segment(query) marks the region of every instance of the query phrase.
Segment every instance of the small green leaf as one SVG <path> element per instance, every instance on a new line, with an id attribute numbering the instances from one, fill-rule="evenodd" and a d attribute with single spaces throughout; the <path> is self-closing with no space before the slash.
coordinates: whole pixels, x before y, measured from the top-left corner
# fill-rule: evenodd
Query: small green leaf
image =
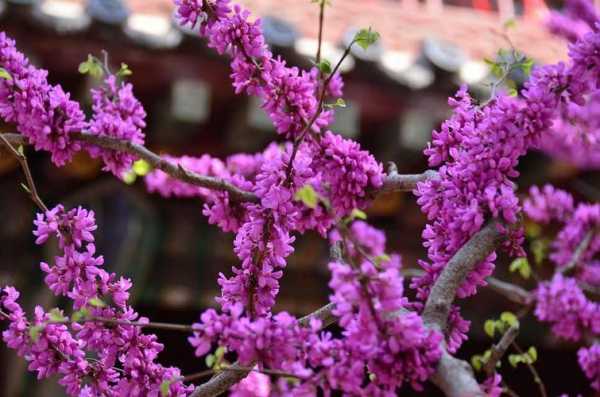
<path id="1" fill-rule="evenodd" d="M 496 322 L 493 320 L 486 320 L 484 324 L 484 330 L 486 334 L 490 337 L 494 337 L 496 326 Z"/>
<path id="2" fill-rule="evenodd" d="M 71 315 L 71 321 L 76 322 L 78 322 L 89 317 L 89 310 L 86 308 L 84 307 L 79 310 L 75 312 Z"/>
<path id="3" fill-rule="evenodd" d="M 371 372 L 369 372 L 368 377 L 369 375 L 369 380 L 372 382 L 374 382 L 377 378 L 376 374 Z"/>
<path id="4" fill-rule="evenodd" d="M 505 21 L 503 25 L 505 29 L 508 29 L 515 28 L 517 24 L 517 22 L 515 18 L 509 18 L 509 19 Z"/>
<path id="5" fill-rule="evenodd" d="M 97 297 L 93 297 L 87 302 L 92 306 L 98 308 L 103 308 L 107 306 L 105 302 L 99 298 Z"/>
<path id="6" fill-rule="evenodd" d="M 531 358 L 533 364 L 536 360 L 537 361 L 538 356 L 537 349 L 533 346 L 532 346 L 528 349 L 527 353 L 530 358 Z"/>
<path id="7" fill-rule="evenodd" d="M 103 75 L 103 71 L 102 66 L 98 60 L 90 54 L 86 60 L 80 64 L 78 69 L 79 73 L 84 74 L 88 74 L 95 78 L 101 78 Z"/>
<path id="8" fill-rule="evenodd" d="M 480 371 L 482 368 L 483 364 L 480 355 L 473 355 L 471 358 L 471 364 L 473 368 L 477 371 Z"/>
<path id="9" fill-rule="evenodd" d="M 330 61 L 326 59 L 324 59 L 316 65 L 321 72 L 322 74 L 327 75 L 331 74 L 332 70 L 332 66 Z"/>
<path id="10" fill-rule="evenodd" d="M 170 387 L 173 381 L 171 380 L 166 380 L 161 383 L 160 388 L 161 397 L 168 397 L 170 392 Z"/>
<path id="11" fill-rule="evenodd" d="M 489 349 L 487 350 L 486 350 L 482 356 L 482 361 L 483 363 L 487 363 L 491 357 L 491 350 Z"/>
<path id="12" fill-rule="evenodd" d="M 517 89 L 513 88 L 509 88 L 508 91 L 508 95 L 513 97 L 517 97 L 518 96 L 518 92 Z"/>
<path id="13" fill-rule="evenodd" d="M 152 169 L 152 168 L 148 162 L 142 159 L 139 159 L 133 163 L 132 171 L 138 176 L 142 176 L 142 177 L 148 174 Z"/>
<path id="14" fill-rule="evenodd" d="M 136 181 L 137 177 L 136 173 L 132 170 L 128 170 L 130 171 L 123 172 L 122 177 L 123 182 L 129 185 L 133 184 Z"/>
<path id="15" fill-rule="evenodd" d="M 378 34 L 380 33 L 373 31 L 370 26 L 368 29 L 362 29 L 358 32 L 356 34 L 353 41 L 365 50 L 366 50 L 379 39 L 380 35 Z"/>
<path id="16" fill-rule="evenodd" d="M 211 354 L 210 354 L 205 357 L 205 363 L 208 368 L 213 368 L 214 365 L 216 361 L 216 359 L 215 355 Z"/>
<path id="17" fill-rule="evenodd" d="M 534 64 L 533 60 L 530 58 L 525 58 L 525 59 L 520 65 L 521 69 L 526 76 L 529 76 L 532 68 Z"/>
<path id="18" fill-rule="evenodd" d="M 527 237 L 531 238 L 535 238 L 539 237 L 542 231 L 542 229 L 540 225 L 536 223 L 532 222 L 526 222 L 525 227 L 525 232 Z"/>
<path id="19" fill-rule="evenodd" d="M 24 149 L 23 145 L 19 145 L 17 148 L 18 153 L 22 156 L 24 156 Z"/>
<path id="20" fill-rule="evenodd" d="M 356 208 L 352 210 L 350 217 L 353 219 L 357 219 L 366 220 L 367 218 L 367 214 L 363 211 L 359 209 Z"/>
<path id="21" fill-rule="evenodd" d="M 548 239 L 539 239 L 533 240 L 530 244 L 530 249 L 533 254 L 536 265 L 540 265 L 543 261 L 547 255 L 549 244 Z"/>
<path id="22" fill-rule="evenodd" d="M 65 322 L 67 319 L 63 314 L 61 310 L 57 308 L 54 308 L 49 312 L 50 320 L 54 322 Z"/>
<path id="23" fill-rule="evenodd" d="M 128 67 L 128 65 L 124 63 L 121 63 L 121 66 L 118 72 L 117 71 L 117 76 L 122 77 L 126 77 L 132 75 L 133 73 Z"/>
<path id="24" fill-rule="evenodd" d="M 37 342 L 39 339 L 40 334 L 44 327 L 43 325 L 36 325 L 34 326 L 30 326 L 29 329 L 29 335 L 31 339 L 33 342 Z"/>
<path id="25" fill-rule="evenodd" d="M 306 206 L 313 209 L 316 208 L 318 201 L 318 196 L 317 194 L 311 185 L 305 185 L 297 191 L 295 195 L 295 200 L 303 202 Z"/>
<path id="26" fill-rule="evenodd" d="M 510 272 L 514 272 L 518 270 L 520 274 L 523 278 L 527 279 L 530 277 L 531 273 L 531 269 L 527 258 L 526 257 L 522 257 L 516 259 L 510 264 L 509 269 Z"/>
<path id="27" fill-rule="evenodd" d="M 339 107 L 344 108 L 347 106 L 345 100 L 341 98 L 338 98 L 335 103 L 335 106 Z"/>
<path id="28" fill-rule="evenodd" d="M 521 355 L 517 354 L 510 354 L 508 357 L 509 362 L 512 367 L 517 367 L 518 364 L 523 361 L 523 359 Z"/>
<path id="29" fill-rule="evenodd" d="M 12 80 L 12 77 L 9 72 L 5 69 L 1 67 L 0 68 L 0 79 L 11 80 Z"/>
<path id="30" fill-rule="evenodd" d="M 385 254 L 382 254 L 375 257 L 374 260 L 377 265 L 379 265 L 384 262 L 389 262 L 391 259 L 389 255 Z"/>
<path id="31" fill-rule="evenodd" d="M 505 322 L 509 326 L 517 326 L 519 325 L 519 321 L 518 319 L 513 313 L 509 312 L 502 312 L 500 317 L 501 321 Z"/>

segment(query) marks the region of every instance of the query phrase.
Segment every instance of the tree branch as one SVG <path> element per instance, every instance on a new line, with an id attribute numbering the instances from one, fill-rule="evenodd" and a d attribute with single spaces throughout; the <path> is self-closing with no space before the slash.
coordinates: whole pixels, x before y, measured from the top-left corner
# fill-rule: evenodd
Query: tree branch
<path id="1" fill-rule="evenodd" d="M 15 157 L 19 163 L 25 175 L 27 183 L 27 190 L 33 202 L 37 205 L 40 210 L 44 213 L 48 212 L 48 209 L 38 194 L 26 157 L 21 149 L 17 150 L 13 145 L 4 135 L 0 133 L 0 139 L 7 148 Z"/>
<path id="2" fill-rule="evenodd" d="M 519 327 L 517 323 L 508 328 L 498 343 L 491 347 L 491 356 L 485 364 L 483 368 L 487 375 L 490 376 L 495 372 L 497 363 L 499 362 L 516 338 L 519 332 Z"/>
<path id="3" fill-rule="evenodd" d="M 533 297 L 531 293 L 524 289 L 514 284 L 503 281 L 493 277 L 488 277 L 486 280 L 490 288 L 501 295 L 513 302 L 523 305 L 529 305 L 533 302 Z"/>
<path id="4" fill-rule="evenodd" d="M 426 323 L 439 330 L 444 330 L 451 307 L 456 295 L 456 292 L 468 274 L 472 271 L 474 267 L 492 253 L 497 247 L 500 241 L 502 235 L 497 229 L 497 225 L 495 221 L 489 221 L 481 230 L 471 237 L 471 239 L 465 243 L 449 261 L 439 276 L 434 285 L 427 300 L 423 314 L 423 317 Z"/>
<path id="5" fill-rule="evenodd" d="M 173 178 L 204 188 L 229 192 L 233 200 L 245 202 L 258 202 L 258 197 L 251 192 L 245 191 L 221 179 L 202 175 L 170 162 L 164 159 L 144 146 L 131 143 L 131 142 L 107 136 L 98 136 L 82 132 L 71 134 L 72 138 L 79 141 L 89 143 L 104 148 L 128 153 L 146 161 L 155 168 L 161 170 Z M 396 173 L 385 175 L 383 187 L 372 193 L 387 193 L 395 191 L 412 191 L 418 182 L 437 177 L 437 171 L 429 170 L 421 174 L 410 174 L 404 175 Z M 14 145 L 29 145 L 27 139 L 20 134 L 10 133 L 1 133 L 2 138 Z"/>
<path id="6" fill-rule="evenodd" d="M 450 309 L 456 295 L 456 291 L 473 268 L 495 250 L 500 241 L 501 234 L 497 229 L 496 221 L 490 221 L 465 244 L 458 251 L 450 260 L 436 281 L 427 300 L 423 314 L 424 321 L 427 326 L 440 332 L 445 329 Z M 432 380 L 448 397 L 485 397 L 477 381 L 469 364 L 450 355 L 447 351 L 445 345 L 442 345 L 442 356 Z"/>

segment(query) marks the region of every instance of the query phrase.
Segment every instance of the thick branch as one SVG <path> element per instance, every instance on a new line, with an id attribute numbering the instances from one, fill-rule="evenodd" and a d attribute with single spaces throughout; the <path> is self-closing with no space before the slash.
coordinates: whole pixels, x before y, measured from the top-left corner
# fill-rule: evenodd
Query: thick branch
<path id="1" fill-rule="evenodd" d="M 504 355 L 516 338 L 518 334 L 519 330 L 519 326 L 516 324 L 508 328 L 498 343 L 491 347 L 491 353 L 490 357 L 484 366 L 484 370 L 489 377 L 495 372 L 496 366 L 499 361 Z"/>
<path id="2" fill-rule="evenodd" d="M 495 221 L 490 221 L 466 243 L 460 248 L 447 264 L 439 276 L 434 285 L 427 300 L 423 314 L 423 318 L 427 324 L 440 330 L 444 330 L 451 306 L 455 298 L 457 290 L 471 271 L 497 248 L 501 238 L 501 234 L 497 229 L 497 225 Z"/>
<path id="3" fill-rule="evenodd" d="M 438 177 L 438 173 L 433 170 L 428 170 L 420 174 L 399 174 L 395 172 L 389 172 L 385 177 L 383 186 L 379 189 L 377 193 L 383 193 L 399 191 L 411 191 L 415 189 L 418 182 L 424 181 L 428 179 L 433 179 Z"/>
<path id="4" fill-rule="evenodd" d="M 155 168 L 159 169 L 174 178 L 198 186 L 215 190 L 228 191 L 234 200 L 241 201 L 258 202 L 257 196 L 250 192 L 244 191 L 219 178 L 204 176 L 171 163 L 142 145 L 137 145 L 127 141 L 107 136 L 99 136 L 86 133 L 74 133 L 71 138 L 104 148 L 129 153 L 146 161 Z M 437 171 L 429 170 L 421 174 L 405 174 L 391 173 L 385 176 L 383 187 L 372 193 L 386 193 L 396 191 L 413 191 L 418 182 L 437 177 Z M 0 134 L 13 145 L 29 145 L 27 139 L 20 134 L 10 133 Z"/>
<path id="5" fill-rule="evenodd" d="M 494 221 L 490 221 L 465 244 L 450 260 L 436 281 L 427 300 L 423 314 L 425 325 L 442 333 L 446 325 L 450 309 L 456 295 L 456 291 L 474 267 L 488 256 L 497 247 L 501 236 Z M 443 345 L 442 356 L 432 380 L 448 397 L 482 397 L 485 396 L 476 380 L 469 364 L 464 361 L 451 356 Z"/>

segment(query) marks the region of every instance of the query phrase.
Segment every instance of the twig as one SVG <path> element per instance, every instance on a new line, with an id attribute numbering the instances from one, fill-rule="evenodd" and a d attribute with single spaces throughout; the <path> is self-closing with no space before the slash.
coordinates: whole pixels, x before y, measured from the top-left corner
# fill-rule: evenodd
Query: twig
<path id="1" fill-rule="evenodd" d="M 498 343 L 492 346 L 490 358 L 488 360 L 485 364 L 483 368 L 485 372 L 490 377 L 495 371 L 497 363 L 499 362 L 506 352 L 517 336 L 519 332 L 519 326 L 516 324 L 508 328 Z"/>
<path id="2" fill-rule="evenodd" d="M 534 381 L 538 386 L 540 393 L 541 397 L 547 397 L 547 393 L 546 390 L 545 385 L 539 375 L 533 364 L 525 362 L 534 379 Z M 521 349 L 517 343 L 513 341 L 511 345 L 512 345 L 515 350 L 520 354 L 523 355 L 524 353 L 525 352 Z"/>
<path id="3" fill-rule="evenodd" d="M 595 233 L 594 229 L 587 232 L 583 239 L 577 247 L 570 261 L 563 267 L 559 271 L 564 274 L 568 273 L 571 270 L 575 268 L 581 259 L 582 256 L 588 248 Z"/>
<path id="4" fill-rule="evenodd" d="M 490 288 L 496 292 L 502 295 L 513 302 L 523 305 L 530 305 L 533 300 L 533 296 L 526 290 L 514 284 L 503 281 L 493 277 L 488 277 L 486 280 Z"/>
<path id="5" fill-rule="evenodd" d="M 194 327 L 191 325 L 176 324 L 170 323 L 154 322 L 150 322 L 146 323 L 137 321 L 133 322 L 125 320 L 114 319 L 99 317 L 93 317 L 88 320 L 83 320 L 83 322 L 100 322 L 106 324 L 135 326 L 140 328 L 144 328 L 157 329 L 190 333 L 194 331 Z"/>
<path id="6" fill-rule="evenodd" d="M 318 46 L 316 56 L 316 63 L 319 64 L 321 60 L 321 56 L 322 40 L 323 34 L 324 16 L 324 12 L 326 0 L 322 0 L 320 3 L 319 19 L 318 38 Z"/>
<path id="7" fill-rule="evenodd" d="M 1 132 L 0 134 L 0 139 L 4 144 L 8 148 L 16 158 L 20 164 L 23 171 L 25 175 L 27 183 L 27 190 L 32 200 L 38 207 L 41 210 L 45 213 L 48 212 L 48 209 L 38 194 L 26 157 L 22 151 L 16 149 Z"/>

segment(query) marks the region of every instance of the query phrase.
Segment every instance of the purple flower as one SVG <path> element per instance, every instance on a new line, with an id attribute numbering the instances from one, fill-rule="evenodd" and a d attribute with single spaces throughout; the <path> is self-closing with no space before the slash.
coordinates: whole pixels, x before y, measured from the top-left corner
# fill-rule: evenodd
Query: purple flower
<path id="1" fill-rule="evenodd" d="M 581 367 L 591 382 L 591 386 L 596 390 L 600 390 L 600 344 L 595 344 L 588 348 L 581 348 L 578 352 L 578 360 Z"/>

